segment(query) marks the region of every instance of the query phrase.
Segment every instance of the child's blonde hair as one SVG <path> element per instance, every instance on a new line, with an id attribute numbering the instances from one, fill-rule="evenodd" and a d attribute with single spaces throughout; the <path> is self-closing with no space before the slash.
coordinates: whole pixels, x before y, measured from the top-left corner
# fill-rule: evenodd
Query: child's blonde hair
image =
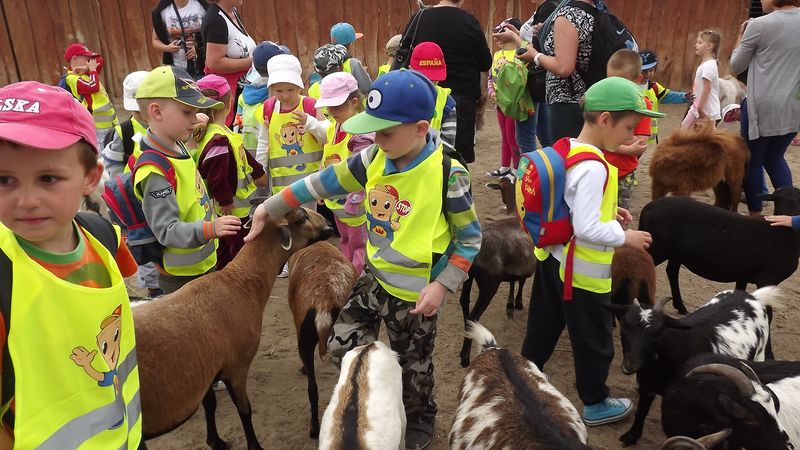
<path id="1" fill-rule="evenodd" d="M 630 49 L 621 49 L 614 53 L 609 60 L 607 64 L 607 71 L 609 76 L 618 76 L 635 82 L 642 71 L 642 61 L 639 53 Z"/>
<path id="2" fill-rule="evenodd" d="M 192 133 L 192 141 L 199 143 L 206 135 L 208 124 L 214 123 L 217 116 L 225 112 L 225 108 L 215 110 L 212 108 L 203 108 L 198 112 L 206 114 L 209 118 L 208 122 L 204 125 L 197 126 Z M 217 98 L 219 94 L 216 90 L 210 89 L 205 89 L 201 91 L 204 96 L 215 99 Z M 231 97 L 231 93 L 229 92 L 217 100 L 226 105 L 230 105 Z"/>
<path id="3" fill-rule="evenodd" d="M 709 29 L 698 32 L 698 37 L 707 42 L 712 44 L 714 48 L 713 49 L 714 57 L 717 58 L 721 43 L 721 34 L 717 31 L 712 29 Z"/>

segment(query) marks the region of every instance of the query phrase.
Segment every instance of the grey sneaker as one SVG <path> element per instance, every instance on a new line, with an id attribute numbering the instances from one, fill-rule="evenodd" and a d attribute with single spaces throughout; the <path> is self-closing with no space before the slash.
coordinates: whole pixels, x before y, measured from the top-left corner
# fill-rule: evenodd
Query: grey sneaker
<path id="1" fill-rule="evenodd" d="M 405 436 L 405 448 L 408 450 L 421 450 L 426 448 L 431 442 L 433 437 L 434 427 L 434 423 L 425 423 L 418 422 L 414 423 L 408 423 Z"/>
<path id="2" fill-rule="evenodd" d="M 287 278 L 289 274 L 288 265 L 288 263 L 286 263 L 283 267 L 283 268 L 281 272 L 278 276 L 278 278 Z"/>

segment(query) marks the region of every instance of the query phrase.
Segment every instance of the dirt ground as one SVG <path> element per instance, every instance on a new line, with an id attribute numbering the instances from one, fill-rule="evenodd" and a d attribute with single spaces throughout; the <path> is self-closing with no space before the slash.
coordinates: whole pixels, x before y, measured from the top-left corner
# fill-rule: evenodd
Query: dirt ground
<path id="1" fill-rule="evenodd" d="M 255 430 L 262 446 L 267 449 L 315 449 L 318 442 L 308 437 L 309 416 L 305 377 L 297 371 L 301 365 L 297 352 L 294 328 L 286 299 L 287 280 L 278 278 L 264 313 L 264 327 L 260 349 L 250 370 L 249 387 Z M 448 449 L 447 438 L 457 402 L 458 387 L 465 372 L 458 359 L 463 333 L 462 316 L 458 302 L 459 292 L 450 295 L 440 315 L 437 347 L 434 355 L 436 388 L 435 393 L 439 409 L 435 438 L 430 450 Z M 485 172 L 499 166 L 500 138 L 494 111 L 486 110 L 486 127 L 478 133 L 477 160 L 471 167 L 476 205 L 482 222 L 487 223 L 505 217 L 498 192 L 487 189 Z M 505 314 L 505 299 L 509 286 L 505 283 L 480 321 L 494 333 L 500 345 L 518 352 L 524 335 L 531 285 L 530 281 L 525 287 L 525 308 L 510 321 Z M 786 310 L 777 312 L 772 328 L 775 353 L 779 359 L 800 359 L 800 334 L 791 324 L 800 321 L 800 311 L 792 303 Z M 201 408 L 189 421 L 173 432 L 148 442 L 149 447 L 156 450 L 205 448 L 205 423 Z M 574 373 L 571 349 L 565 332 L 546 370 L 551 382 L 580 409 L 580 403 L 574 387 Z M 226 392 L 217 392 L 219 403 L 217 414 L 220 435 L 238 449 L 246 448 L 242 427 L 235 409 Z M 682 291 L 690 311 L 722 289 L 732 289 L 732 285 L 708 282 L 683 269 L 681 280 Z M 619 449 L 618 436 L 631 427 L 632 417 L 619 423 L 589 429 L 589 443 L 596 449 Z M 616 354 L 608 381 L 612 394 L 637 399 L 635 377 L 623 375 L 620 368 L 621 351 L 619 337 L 615 336 Z M 660 423 L 660 399 L 657 399 L 649 415 L 643 436 L 636 448 L 647 449 L 657 448 L 664 438 Z M 639 168 L 639 184 L 634 190 L 632 211 L 638 223 L 638 213 L 650 199 L 650 182 L 647 175 L 648 153 Z M 333 364 L 317 362 L 321 409 L 327 405 L 338 375 Z M 661 123 L 662 137 L 679 125 L 684 108 L 671 105 L 663 108 L 668 115 Z M 791 298 L 800 298 L 800 277 L 794 275 L 782 285 Z M 669 288 L 662 264 L 658 269 L 657 297 L 669 296 Z M 796 174 L 800 171 L 800 148 L 792 147 L 786 156 Z M 695 196 L 707 201 L 709 193 Z M 666 311 L 675 313 L 669 305 Z M 740 204 L 740 211 L 747 209 Z"/>

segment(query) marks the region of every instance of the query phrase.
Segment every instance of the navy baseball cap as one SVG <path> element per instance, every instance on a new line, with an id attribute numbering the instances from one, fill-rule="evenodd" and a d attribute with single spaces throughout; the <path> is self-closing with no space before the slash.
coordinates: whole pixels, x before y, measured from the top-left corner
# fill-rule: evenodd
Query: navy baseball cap
<path id="1" fill-rule="evenodd" d="M 252 56 L 253 66 L 261 76 L 267 76 L 267 63 L 272 57 L 285 53 L 278 45 L 270 41 L 264 41 L 257 45 L 253 52 Z"/>
<path id="2" fill-rule="evenodd" d="M 378 78 L 373 82 L 367 97 L 366 110 L 347 120 L 342 126 L 345 131 L 352 134 L 363 134 L 382 130 L 406 123 L 415 123 L 421 120 L 429 121 L 433 118 L 435 110 L 436 88 L 429 79 L 417 71 L 403 69 L 390 72 Z"/>
<path id="3" fill-rule="evenodd" d="M 642 61 L 642 70 L 648 70 L 653 68 L 658 64 L 656 53 L 652 51 L 646 50 L 640 53 Z"/>

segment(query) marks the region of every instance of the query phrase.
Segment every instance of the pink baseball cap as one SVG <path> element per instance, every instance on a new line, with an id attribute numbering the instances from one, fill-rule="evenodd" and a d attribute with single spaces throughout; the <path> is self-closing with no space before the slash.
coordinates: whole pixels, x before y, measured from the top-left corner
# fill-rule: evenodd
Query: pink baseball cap
<path id="1" fill-rule="evenodd" d="M 342 72 L 337 72 L 326 76 L 321 82 L 320 87 L 320 97 L 316 102 L 316 107 L 321 107 L 338 106 L 344 104 L 352 93 L 358 90 L 358 84 L 356 79 L 350 73 Z"/>
<path id="2" fill-rule="evenodd" d="M 215 95 L 208 95 L 208 97 L 219 101 L 224 96 L 231 91 L 230 86 L 227 80 L 219 75 L 209 74 L 197 81 L 197 86 L 200 91 L 212 90 L 218 93 Z"/>
<path id="3" fill-rule="evenodd" d="M 447 68 L 442 50 L 439 45 L 433 42 L 421 42 L 414 47 L 411 57 L 410 64 L 411 68 L 420 72 L 433 81 L 444 81 L 447 77 Z"/>
<path id="4" fill-rule="evenodd" d="M 0 139 L 23 145 L 50 150 L 60 150 L 70 146 L 81 140 L 89 144 L 94 151 L 98 151 L 94 120 L 91 114 L 64 89 L 54 86 L 47 85 L 34 81 L 23 81 L 0 88 Z"/>

